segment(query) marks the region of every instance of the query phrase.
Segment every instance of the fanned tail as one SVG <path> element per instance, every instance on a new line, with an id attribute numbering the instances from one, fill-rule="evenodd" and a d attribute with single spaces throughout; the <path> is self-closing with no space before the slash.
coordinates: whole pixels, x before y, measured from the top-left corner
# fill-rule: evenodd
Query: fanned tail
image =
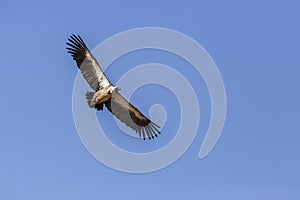
<path id="1" fill-rule="evenodd" d="M 95 108 L 94 96 L 94 92 L 86 92 L 86 96 L 87 102 L 90 108 Z"/>
<path id="2" fill-rule="evenodd" d="M 96 104 L 95 102 L 94 95 L 96 93 L 92 92 L 87 92 L 86 95 L 87 102 L 90 108 L 94 108 L 98 110 L 103 110 L 103 103 Z"/>

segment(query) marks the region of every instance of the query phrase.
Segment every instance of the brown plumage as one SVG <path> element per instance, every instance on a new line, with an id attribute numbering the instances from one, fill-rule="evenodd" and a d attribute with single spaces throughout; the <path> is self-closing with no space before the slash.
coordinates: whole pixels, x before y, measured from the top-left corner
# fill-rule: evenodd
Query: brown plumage
<path id="1" fill-rule="evenodd" d="M 138 133 L 140 137 L 152 139 L 160 133 L 159 129 L 160 127 L 154 123 L 140 112 L 137 108 L 130 103 L 118 92 L 120 89 L 111 84 L 103 72 L 99 65 L 97 61 L 91 53 L 82 39 L 79 35 L 77 36 L 73 35 L 67 40 L 70 42 L 67 42 L 68 47 L 66 48 L 76 62 L 78 67 L 86 80 L 90 86 L 95 92 L 86 92 L 86 98 L 89 106 L 98 110 L 103 110 L 103 103 L 107 108 L 108 110 L 122 122 Z"/>

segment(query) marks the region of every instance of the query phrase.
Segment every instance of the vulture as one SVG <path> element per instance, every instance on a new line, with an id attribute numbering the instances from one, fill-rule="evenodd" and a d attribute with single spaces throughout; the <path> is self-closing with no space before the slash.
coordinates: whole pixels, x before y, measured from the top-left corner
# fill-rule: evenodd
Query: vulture
<path id="1" fill-rule="evenodd" d="M 86 99 L 89 107 L 94 108 L 98 110 L 103 110 L 104 105 L 108 110 L 122 122 L 135 131 L 141 137 L 145 140 L 146 137 L 153 139 L 158 136 L 160 127 L 153 122 L 144 115 L 134 106 L 125 99 L 119 92 L 120 88 L 117 87 L 112 84 L 105 75 L 97 61 L 89 50 L 85 43 L 79 35 L 73 35 L 68 38 L 67 47 L 67 52 L 71 54 L 83 76 L 89 85 L 95 92 L 86 92 Z"/>

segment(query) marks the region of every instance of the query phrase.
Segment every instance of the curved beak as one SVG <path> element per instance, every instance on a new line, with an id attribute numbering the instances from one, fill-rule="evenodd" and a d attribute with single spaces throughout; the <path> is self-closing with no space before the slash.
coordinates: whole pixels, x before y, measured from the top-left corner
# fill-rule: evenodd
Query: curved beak
<path id="1" fill-rule="evenodd" d="M 114 87 L 113 92 L 117 92 L 122 89 L 118 87 Z"/>
<path id="2" fill-rule="evenodd" d="M 116 91 L 120 91 L 122 89 L 120 87 L 116 87 L 115 90 Z"/>

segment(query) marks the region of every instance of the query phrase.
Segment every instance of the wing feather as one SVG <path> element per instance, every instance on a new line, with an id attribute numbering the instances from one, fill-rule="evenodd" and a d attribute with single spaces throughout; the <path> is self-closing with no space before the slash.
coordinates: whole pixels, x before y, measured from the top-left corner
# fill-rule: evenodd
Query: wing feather
<path id="1" fill-rule="evenodd" d="M 95 91 L 99 89 L 99 87 L 104 87 L 111 83 L 109 81 L 107 78 L 104 74 L 99 65 L 97 61 L 94 57 L 90 52 L 88 48 L 82 39 L 79 35 L 77 36 L 73 34 L 73 35 L 68 38 L 69 42 L 65 43 L 69 46 L 65 49 L 69 50 L 67 52 L 71 54 L 73 58 L 76 62 L 78 67 L 86 80 L 92 89 L 96 90 Z"/>
<path id="2" fill-rule="evenodd" d="M 156 134 L 160 134 L 160 131 L 158 130 L 159 126 L 154 123 L 145 116 L 135 107 L 130 103 L 122 96 L 117 92 L 114 92 L 109 100 L 105 102 L 105 104 L 109 111 L 114 115 L 122 122 L 131 128 L 142 137 L 145 139 L 146 135 L 149 139 L 152 139 L 158 135 Z"/>

